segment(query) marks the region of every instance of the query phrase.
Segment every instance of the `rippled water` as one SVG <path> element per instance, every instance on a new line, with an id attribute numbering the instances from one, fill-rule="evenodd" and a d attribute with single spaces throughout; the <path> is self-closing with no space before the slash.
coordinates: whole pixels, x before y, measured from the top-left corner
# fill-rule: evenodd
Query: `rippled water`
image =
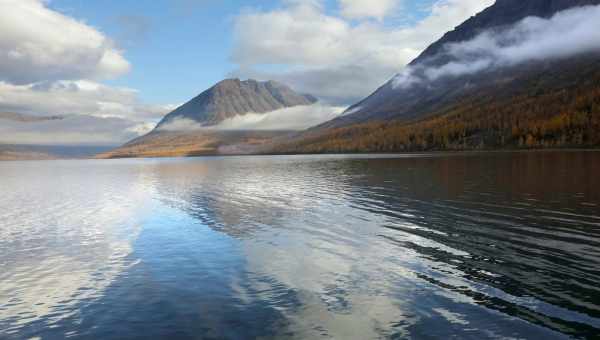
<path id="1" fill-rule="evenodd" d="M 147 160 L 18 162 L 0 163 L 0 339 L 61 339 L 67 337 L 86 339 L 168 339 L 252 338 L 345 339 L 412 338 L 531 339 L 600 338 L 600 152 L 542 152 L 453 155 L 244 157 Z"/>

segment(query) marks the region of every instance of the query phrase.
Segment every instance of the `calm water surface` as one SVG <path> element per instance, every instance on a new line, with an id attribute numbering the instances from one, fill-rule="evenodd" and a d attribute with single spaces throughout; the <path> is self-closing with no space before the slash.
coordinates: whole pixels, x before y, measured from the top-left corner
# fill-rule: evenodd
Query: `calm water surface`
<path id="1" fill-rule="evenodd" d="M 383 339 L 527 339 L 600 338 L 600 152 L 546 152 L 455 155 L 244 157 L 147 160 L 26 162 L 0 163 L 0 339 L 222 339 Z"/>

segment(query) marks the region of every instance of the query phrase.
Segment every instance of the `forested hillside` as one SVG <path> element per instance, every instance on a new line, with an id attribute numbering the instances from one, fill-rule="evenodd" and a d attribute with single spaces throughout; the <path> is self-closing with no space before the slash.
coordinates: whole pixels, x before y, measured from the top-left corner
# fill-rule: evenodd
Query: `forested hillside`
<path id="1" fill-rule="evenodd" d="M 569 63 L 555 63 L 539 66 L 537 72 L 530 72 L 533 66 L 522 67 L 530 70 L 525 74 L 507 81 L 499 81 L 494 85 L 480 90 L 422 118 L 406 120 L 379 121 L 328 130 L 316 130 L 299 138 L 273 147 L 272 152 L 292 152 L 303 153 L 326 152 L 385 152 L 536 148 L 600 147 L 600 60 L 598 56 L 590 55 Z M 487 75 L 500 77 L 501 73 Z"/>

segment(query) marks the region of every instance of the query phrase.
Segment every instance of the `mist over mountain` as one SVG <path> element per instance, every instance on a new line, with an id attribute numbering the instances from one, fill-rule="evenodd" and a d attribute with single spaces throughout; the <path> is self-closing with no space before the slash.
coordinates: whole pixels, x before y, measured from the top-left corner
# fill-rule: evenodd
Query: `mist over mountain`
<path id="1" fill-rule="evenodd" d="M 286 108 L 314 104 L 317 100 L 314 96 L 298 94 L 285 85 L 274 81 L 261 82 L 254 80 L 225 79 L 165 116 L 157 126 L 157 130 L 164 129 L 167 125 L 175 123 L 179 119 L 189 120 L 206 127 L 214 126 L 226 120 L 239 115 L 244 115 L 249 113 L 260 114 Z"/>
<path id="2" fill-rule="evenodd" d="M 154 130 L 148 134 L 135 139 L 116 149 L 97 156 L 101 158 L 136 157 L 184 156 L 222 154 L 254 153 L 259 147 L 275 138 L 288 134 L 293 129 L 309 127 L 317 122 L 321 122 L 338 114 L 340 112 L 331 112 L 331 108 L 317 104 L 317 99 L 310 95 L 300 95 L 285 85 L 274 81 L 261 82 L 253 80 L 226 79 L 210 88 L 164 117 Z"/>
<path id="3" fill-rule="evenodd" d="M 243 134 L 218 132 L 205 130 L 260 130 L 262 126 L 284 126 L 279 122 L 308 120 L 311 115 L 290 108 L 308 106 L 317 100 L 311 96 L 301 95 L 280 83 L 232 79 L 222 81 L 166 116 L 152 133 L 125 145 L 116 155 L 134 156 L 141 151 L 146 154 L 155 155 L 152 149 L 174 142 L 186 153 L 168 153 L 178 155 L 232 152 L 252 153 L 375 152 L 561 147 L 588 147 L 600 145 L 599 131 L 600 57 L 600 31 L 595 28 L 600 20 L 600 0 L 568 0 L 532 1 L 499 0 L 493 5 L 460 25 L 427 48 L 416 59 L 368 97 L 347 109 L 342 115 L 314 112 L 331 120 L 298 133 Z M 294 112 L 294 117 L 279 116 L 278 112 Z"/>
<path id="4" fill-rule="evenodd" d="M 450 43 L 462 42 L 472 39 L 479 34 L 486 30 L 511 25 L 527 17 L 549 18 L 558 12 L 571 8 L 600 4 L 599 0 L 529 0 L 525 1 L 519 0 L 497 0 L 494 5 L 488 8 L 477 15 L 467 20 L 455 29 L 447 33 L 439 40 L 432 44 L 421 53 L 410 65 L 415 65 L 429 61 L 433 57 L 444 53 L 443 48 Z"/>
<path id="5" fill-rule="evenodd" d="M 600 0 L 567 0 L 531 1 L 499 0 L 493 5 L 465 22 L 433 44 L 403 70 L 365 99 L 352 106 L 340 117 L 311 129 L 287 145 L 275 146 L 275 150 L 286 152 L 332 152 L 373 151 L 430 150 L 512 147 L 576 146 L 593 145 L 597 137 L 584 126 L 595 126 L 598 114 L 593 104 L 596 100 L 596 74 L 600 67 L 600 31 L 596 28 L 600 18 Z M 589 109 L 585 107 L 586 122 L 576 126 L 567 123 L 580 107 L 574 102 L 584 100 L 588 102 Z M 560 123 L 550 123 L 558 113 L 565 114 Z M 546 110 L 535 110 L 531 107 L 546 107 Z"/>
<path id="6" fill-rule="evenodd" d="M 571 47 L 567 38 L 576 38 L 575 43 L 580 42 L 581 36 L 567 37 L 560 35 L 561 31 L 572 29 L 577 33 L 595 36 L 600 32 L 588 26 L 581 28 L 577 26 L 577 20 L 588 19 L 587 23 L 593 25 L 600 20 L 600 9 L 594 8 L 592 13 L 580 6 L 600 4 L 600 0 L 538 0 L 530 1 L 500 0 L 476 16 L 471 18 L 430 46 L 404 70 L 368 97 L 348 109 L 345 116 L 328 124 L 329 128 L 376 119 L 389 119 L 403 116 L 410 118 L 425 114 L 443 104 L 487 84 L 497 81 L 499 77 L 491 73 L 501 66 L 514 66 L 521 62 L 547 59 L 548 55 L 559 49 L 565 56 L 576 54 L 580 51 Z M 525 38 L 535 42 L 548 37 L 550 34 L 555 46 L 533 46 L 529 56 L 521 56 L 523 48 L 522 42 Z M 553 30 L 551 17 L 567 9 L 575 10 L 580 9 L 577 13 L 571 15 L 573 20 L 559 22 L 560 26 Z M 510 58 L 517 59 L 512 65 L 493 65 L 498 58 Z M 491 56 L 493 60 L 485 59 L 486 55 L 504 46 L 503 55 L 497 57 Z M 600 50 L 600 44 L 597 39 L 595 44 L 584 41 L 589 50 Z M 536 23 L 530 23 L 535 18 L 545 19 L 545 24 L 541 28 L 533 27 Z M 476 47 L 461 54 L 460 49 L 470 44 Z M 500 78 L 508 78 L 511 72 L 502 74 Z M 425 82 L 419 81 L 428 76 L 432 77 Z M 529 17 L 529 22 L 518 22 Z M 513 74 L 518 74 L 520 70 L 512 70 Z M 443 78 L 444 75 L 455 76 Z M 435 75 L 436 71 L 443 74 Z M 459 77 L 465 75 L 473 77 Z"/>

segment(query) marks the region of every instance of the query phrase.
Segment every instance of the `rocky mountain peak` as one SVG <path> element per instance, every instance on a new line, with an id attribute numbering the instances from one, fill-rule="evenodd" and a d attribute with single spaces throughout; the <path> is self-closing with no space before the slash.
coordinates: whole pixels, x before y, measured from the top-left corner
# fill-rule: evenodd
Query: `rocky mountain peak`
<path id="1" fill-rule="evenodd" d="M 288 107 L 313 104 L 316 100 L 314 96 L 298 94 L 286 85 L 273 81 L 242 80 L 234 78 L 221 81 L 212 87 L 170 113 L 159 123 L 158 128 L 177 119 L 185 118 L 207 126 L 215 125 L 228 118 L 249 113 L 265 113 Z"/>

